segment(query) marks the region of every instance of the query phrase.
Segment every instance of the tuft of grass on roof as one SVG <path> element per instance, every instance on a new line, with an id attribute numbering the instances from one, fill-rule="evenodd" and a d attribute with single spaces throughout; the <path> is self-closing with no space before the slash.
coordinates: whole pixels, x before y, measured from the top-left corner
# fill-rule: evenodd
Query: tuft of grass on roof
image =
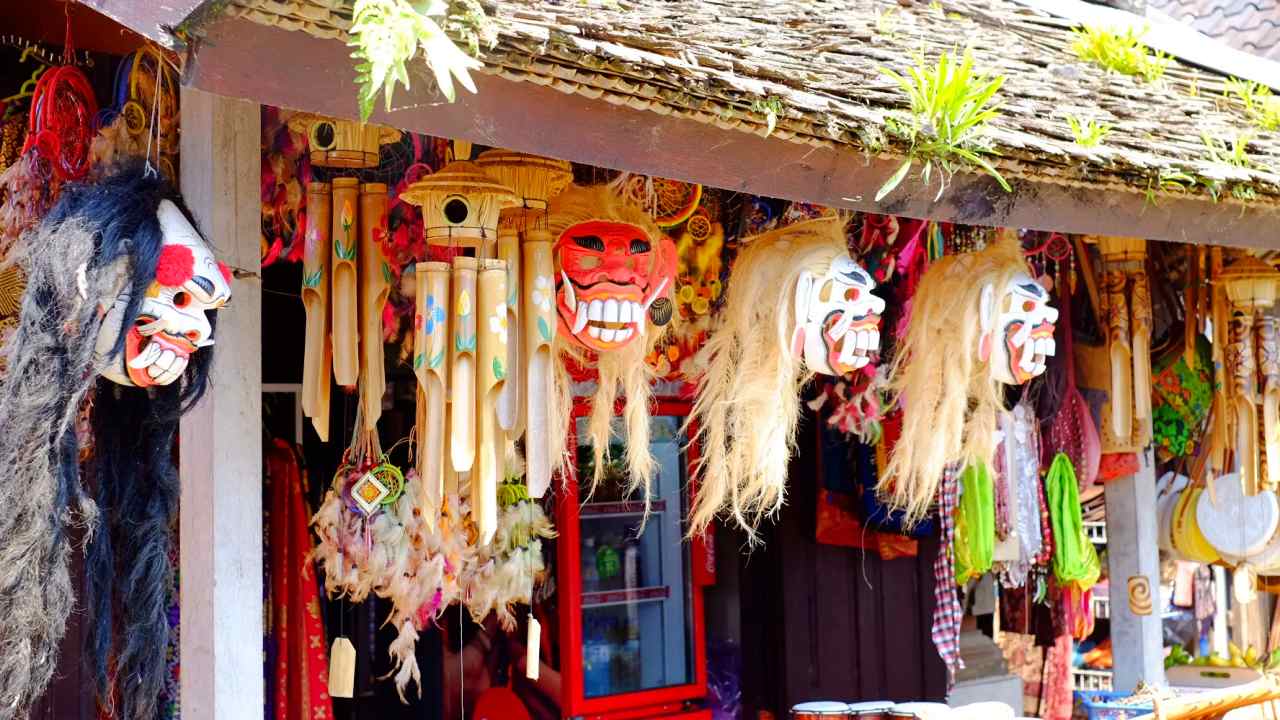
<path id="1" fill-rule="evenodd" d="M 1211 136 L 1203 130 L 1201 136 L 1211 162 L 1244 169 L 1254 167 L 1253 159 L 1248 152 L 1248 145 L 1252 139 L 1251 134 L 1238 134 L 1229 142 Z M 1228 190 L 1232 197 L 1245 202 L 1256 201 L 1257 192 L 1251 183 L 1238 181 L 1230 182 L 1214 179 L 1201 178 L 1203 183 L 1216 203 Z"/>
<path id="2" fill-rule="evenodd" d="M 1141 78 L 1150 83 L 1159 81 L 1172 60 L 1171 56 L 1159 51 L 1152 52 L 1141 40 L 1147 31 L 1135 32 L 1132 27 L 1123 31 L 1099 26 L 1088 25 L 1073 30 L 1075 37 L 1069 49 L 1081 60 L 1095 64 L 1109 71 Z"/>
<path id="3" fill-rule="evenodd" d="M 777 122 L 785 113 L 785 105 L 783 99 L 776 95 L 769 95 L 765 97 L 753 99 L 751 107 L 752 111 L 765 117 L 766 123 L 766 137 L 772 134 L 776 127 Z"/>
<path id="4" fill-rule="evenodd" d="M 886 119 L 886 132 L 908 142 L 907 159 L 881 187 L 874 198 L 878 202 L 894 190 L 906 177 L 917 162 L 921 164 L 920 178 L 928 185 L 936 171 L 939 184 L 937 198 L 941 196 L 954 173 L 963 167 L 978 168 L 995 178 L 1005 191 L 1011 191 L 1009 184 L 983 155 L 996 154 L 986 134 L 987 123 L 1000 113 L 995 95 L 1005 81 L 1002 75 L 991 76 L 975 71 L 972 52 L 968 48 L 957 62 L 944 52 L 934 64 L 927 64 L 921 56 L 904 76 L 885 68 L 879 70 L 895 81 L 907 99 L 910 107 L 910 118 L 904 121 L 894 118 Z"/>
<path id="5" fill-rule="evenodd" d="M 1224 88 L 1225 95 L 1238 101 L 1242 107 L 1246 116 L 1253 125 L 1265 131 L 1273 131 L 1280 130 L 1280 98 L 1273 95 L 1269 87 L 1260 83 L 1234 78 L 1230 78 L 1225 81 Z"/>
<path id="6" fill-rule="evenodd" d="M 1068 115 L 1067 120 L 1075 143 L 1085 148 L 1097 147 L 1113 127 L 1110 124 L 1091 119 L 1086 121 L 1082 121 L 1073 115 Z"/>

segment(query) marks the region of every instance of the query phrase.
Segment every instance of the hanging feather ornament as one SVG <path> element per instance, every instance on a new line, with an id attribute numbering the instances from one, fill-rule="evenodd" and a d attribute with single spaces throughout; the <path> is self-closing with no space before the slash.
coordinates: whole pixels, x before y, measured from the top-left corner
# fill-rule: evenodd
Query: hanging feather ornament
<path id="1" fill-rule="evenodd" d="M 507 632 L 515 631 L 516 621 L 512 606 L 531 603 L 535 586 L 543 580 L 546 570 L 542 549 L 542 540 L 554 538 L 556 534 L 551 522 L 537 502 L 529 496 L 524 476 L 525 468 L 522 460 L 513 449 L 508 453 L 503 481 L 497 491 L 500 508 L 496 533 L 492 542 L 478 550 L 471 569 L 466 578 L 465 603 L 474 620 L 481 623 L 491 612 L 496 612 L 499 623 Z"/>

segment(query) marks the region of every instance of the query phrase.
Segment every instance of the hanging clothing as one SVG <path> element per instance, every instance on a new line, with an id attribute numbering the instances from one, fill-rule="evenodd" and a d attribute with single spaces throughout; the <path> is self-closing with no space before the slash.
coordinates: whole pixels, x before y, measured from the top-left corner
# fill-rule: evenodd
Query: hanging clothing
<path id="1" fill-rule="evenodd" d="M 952 551 L 955 541 L 955 514 L 959 499 L 959 474 L 953 466 L 944 471 L 938 495 L 941 542 L 933 568 L 935 584 L 935 606 L 932 619 L 931 637 L 940 656 L 947 668 L 947 693 L 954 687 L 957 670 L 965 668 L 960 651 L 960 630 L 963 614 L 959 599 Z"/>
<path id="2" fill-rule="evenodd" d="M 326 639 L 320 611 L 320 594 L 316 576 L 307 559 L 311 546 L 309 527 L 310 513 L 305 500 L 303 474 L 296 451 L 290 443 L 274 438 L 265 451 L 266 476 L 270 493 L 266 531 L 270 553 L 271 578 L 268 623 L 269 643 L 274 655 L 272 693 L 268 700 L 274 720 L 328 720 L 334 717 L 331 699 L 328 694 Z"/>

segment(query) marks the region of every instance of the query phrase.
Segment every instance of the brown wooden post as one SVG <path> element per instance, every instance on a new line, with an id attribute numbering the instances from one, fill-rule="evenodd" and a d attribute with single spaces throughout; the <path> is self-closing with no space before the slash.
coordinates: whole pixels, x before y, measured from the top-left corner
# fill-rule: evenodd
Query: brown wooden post
<path id="1" fill-rule="evenodd" d="M 264 700 L 262 657 L 262 503 L 261 390 L 261 280 L 259 276 L 259 106 L 183 87 L 181 97 L 181 189 L 201 231 L 235 273 L 232 302 L 219 313 L 210 390 L 201 403 L 184 417 L 180 427 L 181 703 L 184 720 L 238 720 L 263 716 Z"/>

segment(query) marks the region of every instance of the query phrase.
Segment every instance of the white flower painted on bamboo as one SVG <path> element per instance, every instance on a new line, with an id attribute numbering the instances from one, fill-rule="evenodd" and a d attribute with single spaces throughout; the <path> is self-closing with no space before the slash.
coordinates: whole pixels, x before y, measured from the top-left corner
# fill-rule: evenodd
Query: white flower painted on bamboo
<path id="1" fill-rule="evenodd" d="M 535 278 L 534 287 L 531 298 L 534 305 L 538 310 L 545 312 L 549 312 L 551 308 L 552 297 L 554 296 L 554 289 L 551 280 L 548 276 L 539 276 Z"/>
<path id="2" fill-rule="evenodd" d="M 495 306 L 494 314 L 490 315 L 488 319 L 490 331 L 495 335 L 502 344 L 507 344 L 508 338 L 507 303 L 501 302 Z"/>

